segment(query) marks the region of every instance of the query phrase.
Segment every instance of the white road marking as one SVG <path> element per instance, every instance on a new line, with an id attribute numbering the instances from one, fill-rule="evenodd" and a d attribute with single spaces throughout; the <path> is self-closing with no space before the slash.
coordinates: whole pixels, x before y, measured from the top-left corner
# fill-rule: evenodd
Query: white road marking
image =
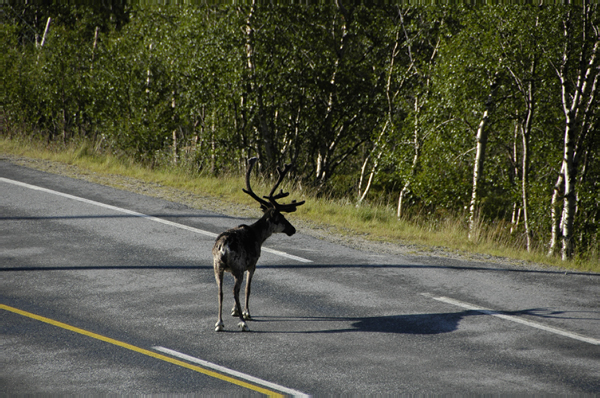
<path id="1" fill-rule="evenodd" d="M 474 305 L 447 297 L 437 297 L 427 293 L 422 293 L 423 296 L 462 308 L 477 311 L 489 315 L 542 330 L 559 335 L 584 342 L 595 345 L 600 345 L 600 340 L 565 330 L 545 325 L 518 317 L 516 316 L 503 314 L 502 312 Z"/>
<path id="2" fill-rule="evenodd" d="M 145 214 L 122 208 L 99 202 L 68 194 L 29 184 L 1 177 L 0 176 L 0 181 L 30 189 L 55 195 L 104 208 L 153 221 L 177 228 L 204 235 L 215 238 L 219 235 L 218 234 L 192 227 Z M 264 247 L 263 246 L 262 251 L 263 251 L 300 262 L 309 263 L 313 261 L 277 250 Z"/>
<path id="3" fill-rule="evenodd" d="M 201 365 L 203 367 L 212 369 L 218 372 L 226 374 L 258 385 L 296 397 L 310 397 L 307 394 L 270 382 L 246 374 L 191 356 L 174 350 L 160 346 L 154 346 L 153 349 L 160 352 L 165 353 L 178 358 L 183 359 L 189 362 Z"/>

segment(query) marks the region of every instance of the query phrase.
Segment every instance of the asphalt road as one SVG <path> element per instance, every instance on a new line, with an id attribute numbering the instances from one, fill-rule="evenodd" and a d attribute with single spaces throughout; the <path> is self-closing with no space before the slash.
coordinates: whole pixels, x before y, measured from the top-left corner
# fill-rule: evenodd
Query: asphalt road
<path id="1" fill-rule="evenodd" d="M 272 236 L 265 246 L 276 251 L 263 252 L 253 283 L 250 333 L 238 332 L 235 319 L 226 315 L 224 332 L 214 332 L 217 304 L 211 254 L 215 234 L 239 224 L 253 222 L 188 208 L 183 205 L 21 167 L 0 160 L 0 271 L 1 357 L 0 390 L 3 395 L 39 393 L 148 394 L 152 393 L 249 394 L 273 393 L 322 395 L 341 394 L 571 394 L 600 392 L 600 275 L 535 268 L 513 267 L 432 257 L 407 257 L 357 250 L 308 236 L 300 229 L 294 237 Z M 226 309 L 232 305 L 232 277 L 226 275 Z"/>

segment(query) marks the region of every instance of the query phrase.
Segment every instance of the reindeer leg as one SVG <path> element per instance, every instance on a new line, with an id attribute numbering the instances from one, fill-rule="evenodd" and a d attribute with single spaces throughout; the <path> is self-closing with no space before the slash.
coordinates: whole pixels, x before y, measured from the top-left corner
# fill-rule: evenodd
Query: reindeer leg
<path id="1" fill-rule="evenodd" d="M 222 288 L 223 280 L 223 270 L 215 264 L 215 277 L 218 289 L 218 320 L 215 326 L 215 331 L 219 332 L 224 329 L 224 324 L 222 318 L 222 314 L 223 292 Z"/>
<path id="2" fill-rule="evenodd" d="M 245 293 L 245 306 L 244 310 L 242 314 L 244 319 L 247 320 L 252 320 L 249 310 L 249 299 L 251 291 L 251 282 L 255 268 L 253 267 L 249 269 L 248 268 L 247 275 Z"/>
<path id="3" fill-rule="evenodd" d="M 234 317 L 240 317 L 241 312 L 242 313 L 240 309 L 242 305 L 238 305 L 237 301 L 234 300 L 234 302 L 233 306 L 231 310 L 231 316 Z M 243 272 L 242 275 L 240 278 L 240 290 L 243 276 Z M 237 284 L 238 277 L 234 275 L 234 277 Z M 237 297 L 235 291 L 235 285 L 234 288 L 234 298 Z"/>
<path id="4" fill-rule="evenodd" d="M 234 292 L 235 306 L 241 322 L 238 323 L 238 325 L 241 329 L 241 331 L 250 331 L 244 319 L 242 314 L 241 307 L 239 299 L 239 295 L 243 278 L 243 272 L 239 274 L 234 274 L 235 282 L 234 288 Z"/>

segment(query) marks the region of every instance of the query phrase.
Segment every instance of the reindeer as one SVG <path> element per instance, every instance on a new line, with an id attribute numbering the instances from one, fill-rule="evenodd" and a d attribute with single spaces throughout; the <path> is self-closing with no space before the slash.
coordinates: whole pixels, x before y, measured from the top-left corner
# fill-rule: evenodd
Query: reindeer
<path id="1" fill-rule="evenodd" d="M 223 294 L 222 287 L 224 271 L 231 272 L 235 281 L 233 292 L 235 301 L 231 316 L 237 316 L 241 319 L 238 325 L 242 331 L 250 331 L 245 320 L 251 320 L 249 309 L 249 299 L 251 288 L 251 282 L 261 251 L 261 247 L 265 240 L 274 233 L 284 233 L 291 237 L 297 230 L 285 219 L 282 213 L 296 212 L 297 207 L 305 203 L 293 201 L 288 204 L 281 204 L 276 201 L 289 195 L 281 191 L 277 195 L 275 192 L 290 168 L 290 164 L 286 165 L 283 171 L 278 167 L 279 178 L 268 196 L 264 196 L 265 200 L 257 196 L 253 191 L 250 184 L 250 176 L 252 168 L 258 159 L 255 157 L 248 160 L 248 168 L 246 174 L 246 189 L 241 189 L 257 201 L 264 213 L 261 219 L 250 225 L 242 225 L 224 232 L 218 236 L 212 250 L 214 271 L 218 290 L 218 320 L 215 326 L 215 331 L 222 331 L 224 327 L 222 316 L 222 310 Z M 245 306 L 242 312 L 239 298 L 239 294 L 244 274 L 246 272 Z"/>

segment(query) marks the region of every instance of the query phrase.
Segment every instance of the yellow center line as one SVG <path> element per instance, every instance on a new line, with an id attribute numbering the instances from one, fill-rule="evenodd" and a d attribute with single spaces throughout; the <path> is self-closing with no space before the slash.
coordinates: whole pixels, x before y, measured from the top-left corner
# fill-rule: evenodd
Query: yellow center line
<path id="1" fill-rule="evenodd" d="M 5 310 L 11 312 L 80 334 L 99 340 L 118 346 L 155 358 L 198 372 L 208 376 L 222 380 L 272 397 L 283 397 L 283 395 L 275 392 L 225 375 L 179 360 L 145 349 L 117 340 L 76 327 L 48 318 L 5 305 L 0 303 L 0 308 Z"/>

